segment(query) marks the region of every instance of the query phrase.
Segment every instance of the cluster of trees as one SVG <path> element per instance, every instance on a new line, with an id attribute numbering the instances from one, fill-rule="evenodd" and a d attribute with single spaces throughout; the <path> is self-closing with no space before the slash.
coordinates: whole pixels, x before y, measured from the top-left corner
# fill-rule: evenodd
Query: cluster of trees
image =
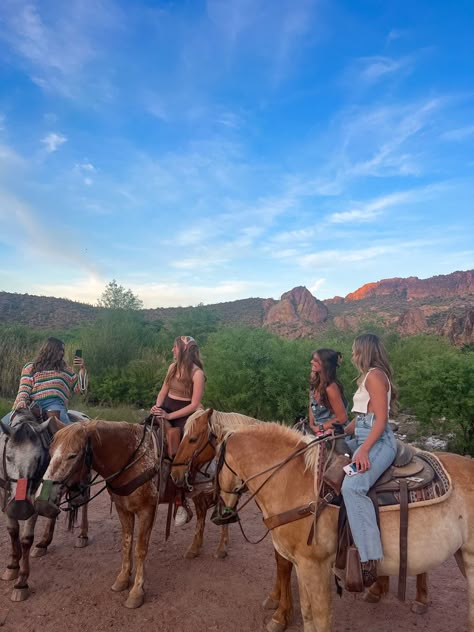
<path id="1" fill-rule="evenodd" d="M 0 327 L 0 396 L 11 398 L 15 396 L 22 364 L 33 357 L 38 347 L 47 335 L 55 335 L 65 339 L 68 357 L 72 361 L 73 350 L 81 347 L 90 377 L 88 402 L 109 405 L 125 403 L 147 408 L 153 404 L 172 358 L 171 349 L 175 337 L 184 334 L 193 335 L 200 345 L 207 378 L 204 403 L 220 410 L 235 410 L 262 419 L 292 422 L 299 416 L 306 414 L 311 353 L 317 348 L 330 347 L 342 352 L 344 358 L 339 374 L 349 401 L 355 389 L 356 371 L 350 360 L 354 335 L 334 330 L 310 339 L 289 340 L 278 337 L 265 329 L 221 326 L 216 315 L 202 307 L 193 308 L 166 325 L 158 321 L 147 321 L 143 313 L 130 306 L 114 303 L 95 322 L 63 332 L 38 332 L 19 327 Z M 474 453 L 474 350 L 470 347 L 457 349 L 441 338 L 430 336 L 403 338 L 390 333 L 383 335 L 393 366 L 400 393 L 400 408 L 411 411 L 427 429 L 452 436 L 451 448 L 462 453 Z M 124 295 L 114 281 L 115 299 Z"/>

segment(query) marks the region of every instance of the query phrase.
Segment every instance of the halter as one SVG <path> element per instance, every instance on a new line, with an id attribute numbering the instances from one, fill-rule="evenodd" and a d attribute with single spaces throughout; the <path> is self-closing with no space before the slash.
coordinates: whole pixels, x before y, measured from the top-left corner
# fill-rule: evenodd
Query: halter
<path id="1" fill-rule="evenodd" d="M 216 451 L 216 443 L 217 437 L 211 429 L 209 428 L 207 439 L 203 446 L 195 450 L 187 461 L 179 462 L 173 461 L 172 466 L 186 466 L 186 470 L 184 475 L 185 487 L 191 493 L 194 489 L 192 482 L 198 472 L 207 478 L 211 478 L 207 471 L 196 468 L 193 467 L 196 460 L 209 445 Z"/>

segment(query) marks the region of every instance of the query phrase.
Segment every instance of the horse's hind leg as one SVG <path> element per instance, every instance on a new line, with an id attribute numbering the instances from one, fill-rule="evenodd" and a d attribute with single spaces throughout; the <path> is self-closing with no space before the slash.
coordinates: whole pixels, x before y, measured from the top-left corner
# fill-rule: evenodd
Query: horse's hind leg
<path id="1" fill-rule="evenodd" d="M 429 604 L 428 589 L 428 573 L 423 573 L 416 576 L 416 598 L 411 607 L 411 610 L 417 614 L 422 614 L 426 613 Z"/>
<path id="2" fill-rule="evenodd" d="M 144 586 L 145 578 L 144 566 L 149 544 L 150 535 L 153 527 L 156 509 L 156 503 L 147 506 L 138 513 L 138 531 L 135 549 L 136 571 L 134 583 L 125 603 L 126 608 L 138 608 L 143 604 L 145 596 Z"/>
<path id="3" fill-rule="evenodd" d="M 82 507 L 81 520 L 81 527 L 79 536 L 76 539 L 75 548 L 85 548 L 88 544 L 88 505 L 90 494 L 90 487 L 85 494 L 85 503 Z"/>
<path id="4" fill-rule="evenodd" d="M 275 549 L 275 555 L 277 570 L 277 575 L 274 587 L 272 591 L 263 604 L 264 608 L 272 609 L 276 610 L 266 628 L 268 632 L 282 632 L 291 622 L 293 611 L 293 606 L 291 588 L 291 575 L 293 567 L 292 563 L 281 556 Z"/>
<path id="5" fill-rule="evenodd" d="M 128 589 L 132 568 L 132 550 L 134 526 L 134 522 L 135 518 L 134 514 L 126 510 L 117 501 L 115 505 L 121 523 L 122 533 L 122 563 L 120 572 L 112 586 L 112 591 L 119 592 Z"/>
<path id="6" fill-rule="evenodd" d="M 21 552 L 19 575 L 13 587 L 11 595 L 11 600 L 17 602 L 26 600 L 29 595 L 29 591 L 28 580 L 30 572 L 30 550 L 33 543 L 35 525 L 37 518 L 37 514 L 33 514 L 33 516 L 24 522 L 23 531 L 20 538 Z"/>
<path id="7" fill-rule="evenodd" d="M 389 593 L 389 576 L 379 576 L 375 582 L 368 588 L 363 597 L 364 601 L 371 603 L 378 603 L 382 597 Z"/>
<path id="8" fill-rule="evenodd" d="M 54 533 L 56 522 L 56 518 L 50 518 L 52 519 L 47 519 L 45 529 L 42 536 L 41 540 L 35 546 L 31 552 L 31 557 L 38 558 L 44 556 L 47 552 L 47 550 L 52 541 Z"/>
<path id="9" fill-rule="evenodd" d="M 214 557 L 220 559 L 224 559 L 227 555 L 227 549 L 229 538 L 228 532 L 229 530 L 229 525 L 222 525 L 221 530 L 221 534 L 218 547 L 215 553 L 214 552 Z"/>
<path id="10" fill-rule="evenodd" d="M 10 560 L 6 568 L 1 577 L 2 580 L 9 581 L 17 578 L 19 571 L 19 563 L 21 556 L 21 548 L 19 534 L 19 522 L 8 517 L 7 518 L 7 528 L 11 541 L 11 551 Z"/>
<path id="11" fill-rule="evenodd" d="M 468 632 L 474 632 L 474 538 L 473 541 L 462 547 L 462 559 L 468 586 Z"/>

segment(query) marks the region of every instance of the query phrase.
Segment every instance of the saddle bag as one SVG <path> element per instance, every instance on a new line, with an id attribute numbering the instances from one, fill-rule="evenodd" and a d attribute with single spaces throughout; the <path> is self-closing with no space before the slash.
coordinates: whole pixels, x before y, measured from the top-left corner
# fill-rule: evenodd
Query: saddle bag
<path id="1" fill-rule="evenodd" d="M 330 464 L 325 471 L 323 475 L 323 479 L 326 484 L 339 495 L 341 493 L 341 489 L 345 474 L 343 467 L 347 465 L 351 462 L 351 459 L 343 454 L 336 454 L 332 459 Z"/>
<path id="2" fill-rule="evenodd" d="M 168 455 L 171 460 L 173 460 L 178 450 L 181 439 L 181 432 L 180 428 L 167 427 L 166 430 L 166 439 Z"/>
<path id="3" fill-rule="evenodd" d="M 363 592 L 364 588 L 359 551 L 355 545 L 348 546 L 346 557 L 345 580 L 345 587 L 348 592 Z"/>

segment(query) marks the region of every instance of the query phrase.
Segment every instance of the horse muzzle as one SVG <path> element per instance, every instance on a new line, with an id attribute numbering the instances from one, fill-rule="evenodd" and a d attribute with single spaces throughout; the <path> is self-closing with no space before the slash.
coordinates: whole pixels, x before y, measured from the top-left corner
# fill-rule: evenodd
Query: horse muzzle
<path id="1" fill-rule="evenodd" d="M 52 498 L 53 494 L 53 482 L 48 480 L 44 480 L 39 494 L 35 501 L 34 507 L 36 512 L 40 515 L 47 518 L 55 518 L 60 512 L 60 508 L 55 503 Z"/>
<path id="2" fill-rule="evenodd" d="M 13 499 L 6 505 L 5 512 L 10 519 L 25 521 L 23 520 L 27 520 L 33 516 L 35 512 L 35 509 L 33 505 L 27 498 L 20 500 Z"/>
<path id="3" fill-rule="evenodd" d="M 220 498 L 215 507 L 211 517 L 211 521 L 218 526 L 230 524 L 239 521 L 239 518 L 237 509 L 226 506 Z"/>

